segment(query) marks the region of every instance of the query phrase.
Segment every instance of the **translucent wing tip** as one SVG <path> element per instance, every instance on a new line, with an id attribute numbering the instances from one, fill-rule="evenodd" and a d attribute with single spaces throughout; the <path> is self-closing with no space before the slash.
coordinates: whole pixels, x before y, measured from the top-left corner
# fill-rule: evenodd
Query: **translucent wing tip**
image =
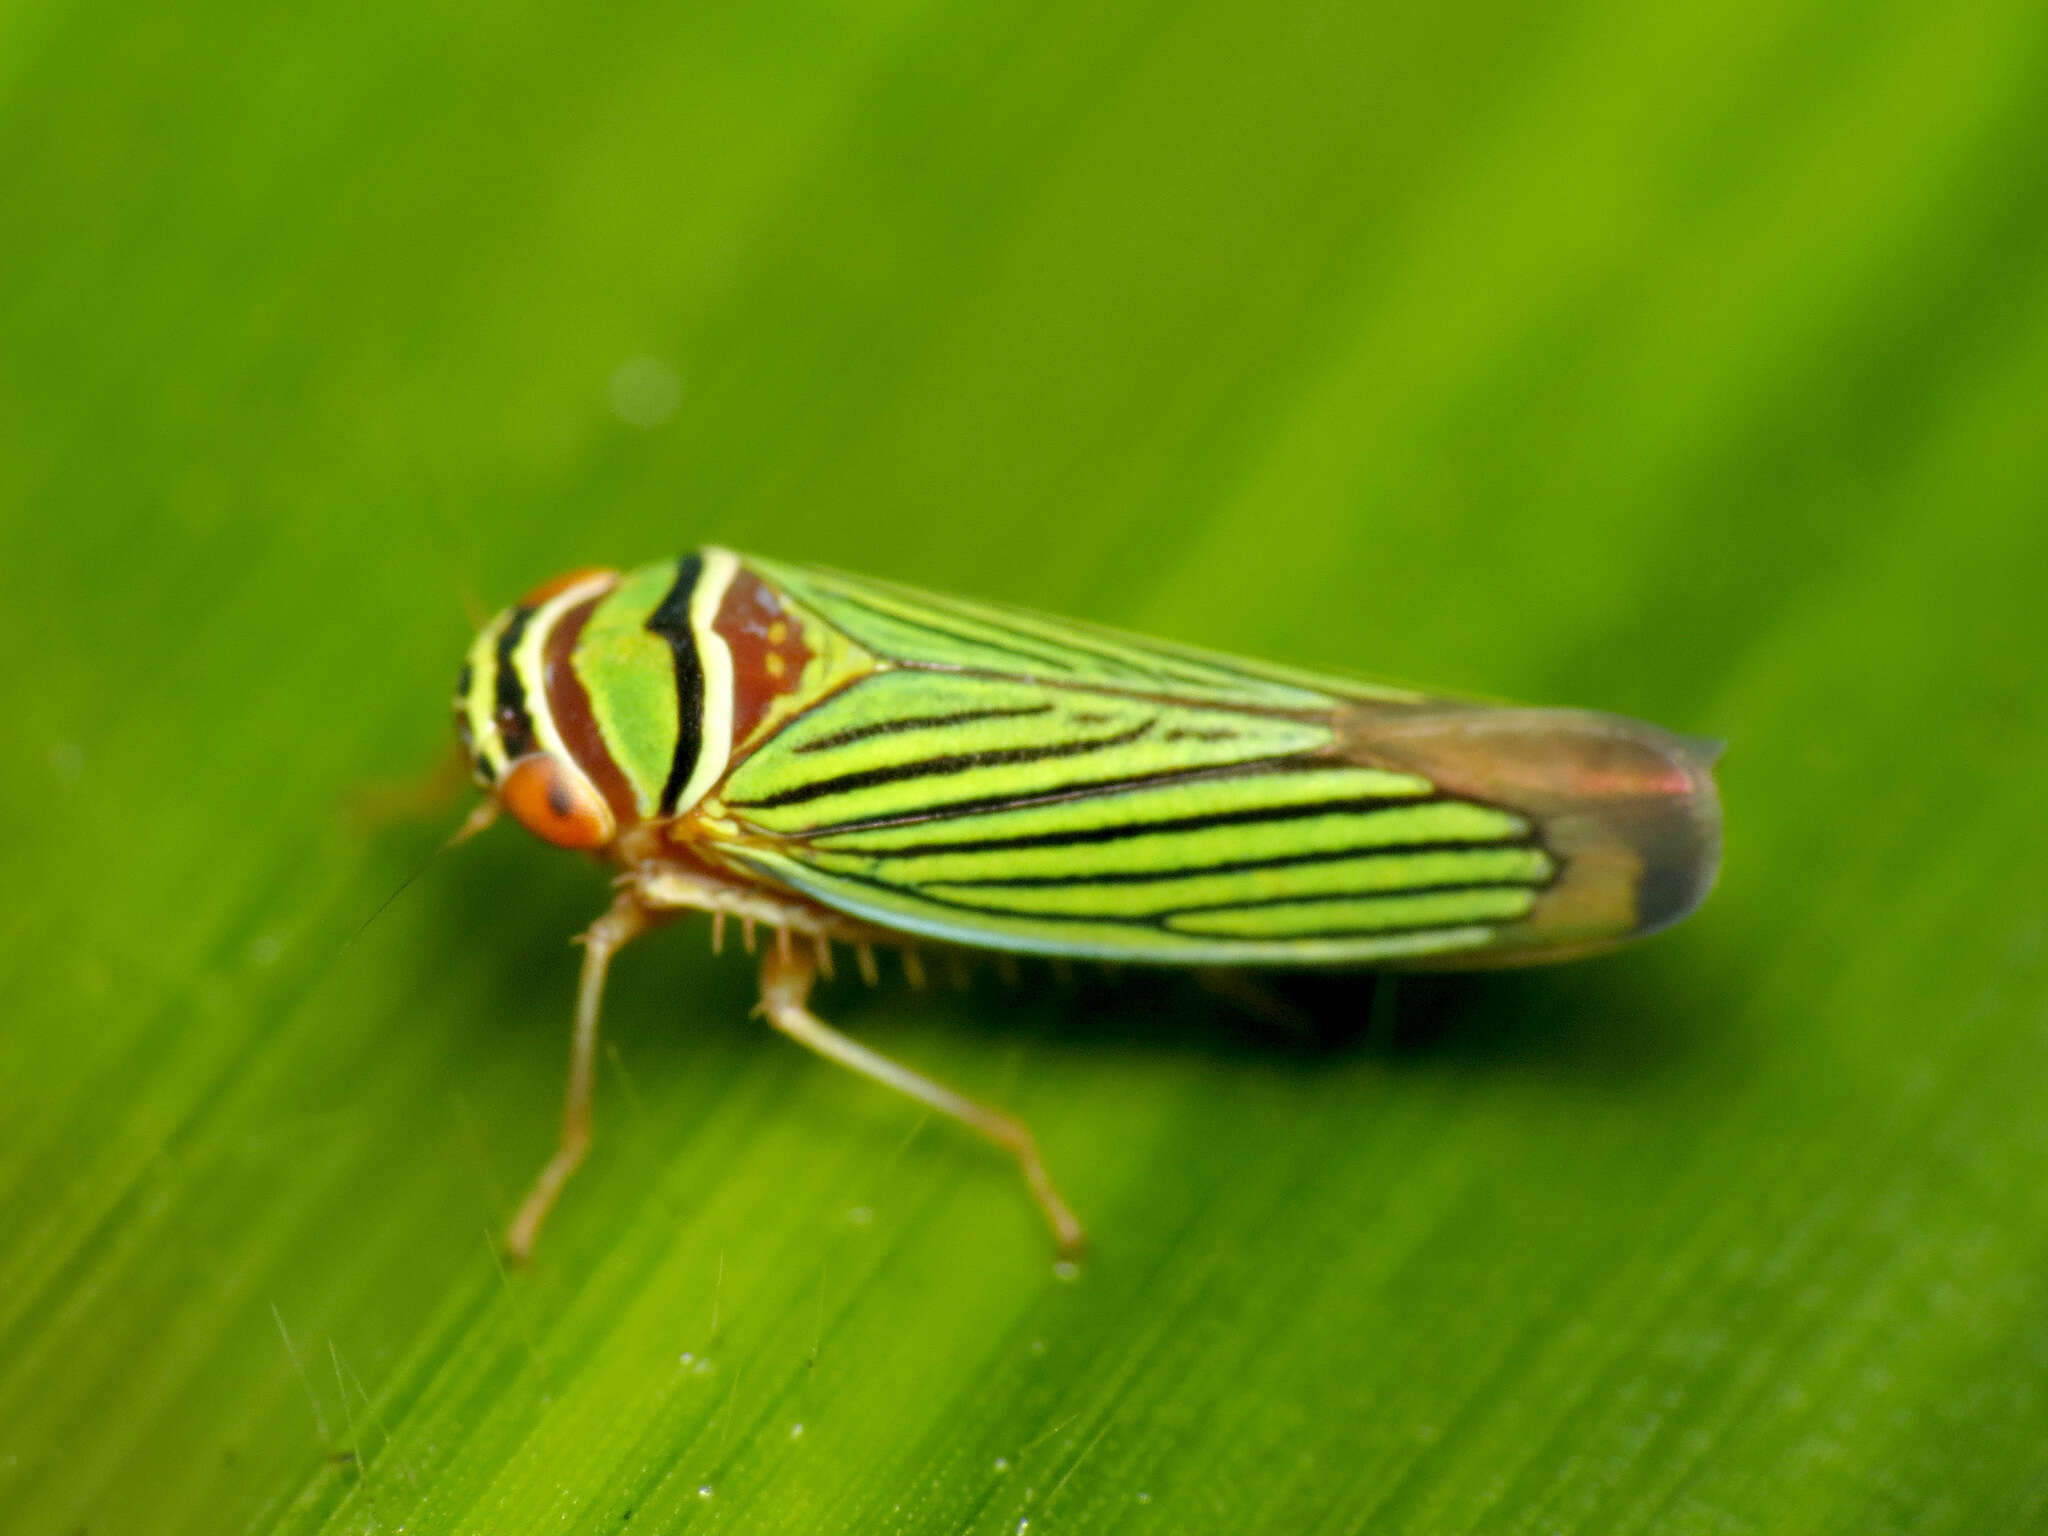
<path id="1" fill-rule="evenodd" d="M 1561 870 L 1527 918 L 1501 929 L 1478 962 L 1525 962 L 1591 952 L 1671 925 L 1695 910 L 1710 892 L 1719 867 L 1721 814 L 1712 768 L 1721 744 L 1685 738 L 1635 720 L 1592 712 L 1536 709 L 1446 708 L 1359 721 L 1351 753 L 1424 774 L 1444 792 L 1512 809 L 1528 816 Z"/>
<path id="2" fill-rule="evenodd" d="M 1677 733 L 1660 733 L 1667 734 L 1680 745 L 1703 767 L 1710 769 L 1717 764 L 1727 747 L 1727 742 L 1719 738 L 1686 735 Z"/>
<path id="3" fill-rule="evenodd" d="M 1721 821 L 1718 793 L 1711 774 L 1711 759 L 1692 758 L 1682 766 L 1689 785 L 1624 810 L 1618 807 L 1611 814 L 1615 832 L 1629 843 L 1642 863 L 1635 894 L 1638 921 L 1632 935 L 1650 934 L 1679 921 L 1703 903 L 1715 883 L 1720 863 Z"/>

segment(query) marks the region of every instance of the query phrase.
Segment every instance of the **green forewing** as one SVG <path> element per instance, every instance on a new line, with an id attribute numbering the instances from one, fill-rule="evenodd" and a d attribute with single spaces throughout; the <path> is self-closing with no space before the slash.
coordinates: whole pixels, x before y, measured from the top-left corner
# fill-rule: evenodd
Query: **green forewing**
<path id="1" fill-rule="evenodd" d="M 746 557 L 747 564 L 871 651 L 909 665 L 973 669 L 1000 676 L 1111 689 L 1247 708 L 1306 711 L 1327 710 L 1343 697 L 1414 699 L 1416 695 L 1374 684 L 1322 677 L 994 605 L 982 604 L 837 572 Z"/>
<path id="2" fill-rule="evenodd" d="M 1350 700 L 1411 702 L 1413 695 L 1327 692 L 1314 679 L 834 574 L 751 560 L 749 565 L 881 659 L 881 668 L 806 709 L 730 772 L 718 800 L 738 831 L 718 851 L 752 873 L 884 926 L 983 947 L 1164 962 L 1322 962 L 1426 955 L 1485 947 L 1502 925 L 1525 918 L 1558 869 L 1529 818 L 1510 808 L 1445 794 L 1427 777 L 1349 760 L 1339 710 Z"/>
<path id="3" fill-rule="evenodd" d="M 906 669 L 879 672 L 806 712 L 728 778 L 724 801 L 764 829 L 813 837 L 824 829 L 962 812 L 992 800 L 1006 805 L 1085 788 L 1112 788 L 1194 770 L 1294 757 L 1328 748 L 1334 739 L 1328 725 L 1291 717 L 1246 713 L 998 677 Z"/>

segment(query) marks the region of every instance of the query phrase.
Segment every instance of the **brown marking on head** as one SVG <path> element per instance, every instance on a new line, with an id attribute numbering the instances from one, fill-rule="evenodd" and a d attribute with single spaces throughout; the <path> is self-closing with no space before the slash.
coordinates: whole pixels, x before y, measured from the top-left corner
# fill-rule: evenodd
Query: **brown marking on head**
<path id="1" fill-rule="evenodd" d="M 537 608 L 549 600 L 574 586 L 599 577 L 616 577 L 617 572 L 609 568 L 585 567 L 565 573 L 542 583 L 531 590 L 521 599 L 518 607 Z"/>
<path id="2" fill-rule="evenodd" d="M 574 652 L 593 611 L 608 593 L 608 588 L 560 613 L 546 639 L 542 651 L 542 667 L 548 710 L 563 745 L 605 801 L 615 819 L 623 828 L 638 820 L 638 807 L 631 784 L 612 756 L 595 719 L 588 693 L 574 666 Z"/>

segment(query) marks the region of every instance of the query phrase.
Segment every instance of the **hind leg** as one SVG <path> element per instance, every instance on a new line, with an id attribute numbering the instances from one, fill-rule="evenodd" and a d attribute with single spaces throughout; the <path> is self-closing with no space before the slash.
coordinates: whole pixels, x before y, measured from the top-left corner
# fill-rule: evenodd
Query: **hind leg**
<path id="1" fill-rule="evenodd" d="M 802 949 L 770 944 L 763 955 L 760 1011 L 773 1027 L 817 1053 L 877 1083 L 901 1093 L 958 1122 L 1009 1154 L 1016 1162 L 1050 1227 L 1063 1258 L 1075 1258 L 1085 1245 L 1085 1231 L 1049 1177 L 1032 1132 L 1021 1120 L 968 1098 L 873 1051 L 828 1026 L 809 1010 L 806 1003 L 817 973 L 816 960 Z"/>

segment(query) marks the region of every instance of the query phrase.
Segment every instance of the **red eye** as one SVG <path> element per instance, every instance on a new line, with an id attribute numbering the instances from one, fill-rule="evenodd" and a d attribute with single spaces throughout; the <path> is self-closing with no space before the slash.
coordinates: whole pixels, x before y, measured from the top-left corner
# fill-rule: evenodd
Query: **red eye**
<path id="1" fill-rule="evenodd" d="M 615 831 L 615 821 L 607 805 L 583 777 L 551 756 L 536 752 L 513 762 L 499 788 L 500 799 L 513 816 L 533 834 L 557 846 L 574 849 L 596 849 L 611 841 Z"/>

